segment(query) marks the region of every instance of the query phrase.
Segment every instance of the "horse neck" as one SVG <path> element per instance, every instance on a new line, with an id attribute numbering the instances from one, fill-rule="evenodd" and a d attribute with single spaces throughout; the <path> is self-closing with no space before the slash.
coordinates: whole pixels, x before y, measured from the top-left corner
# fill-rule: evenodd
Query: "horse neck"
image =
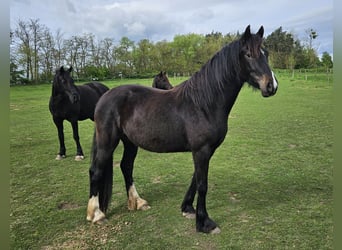
<path id="1" fill-rule="evenodd" d="M 52 87 L 52 91 L 51 96 L 52 100 L 57 103 L 62 102 L 63 102 L 64 99 L 68 99 L 68 97 L 64 92 L 57 88 L 53 85 Z"/>
<path id="2" fill-rule="evenodd" d="M 62 98 L 67 97 L 67 96 L 64 91 L 62 91 L 53 84 L 52 86 L 52 90 L 51 95 L 53 98 Z M 79 89 L 77 85 L 74 85 L 75 88 L 78 93 L 79 91 Z"/>
<path id="3" fill-rule="evenodd" d="M 239 44 L 236 42 L 225 47 L 215 54 L 212 59 L 208 61 L 205 65 L 188 80 L 183 83 L 182 86 L 183 97 L 189 98 L 197 105 L 207 112 L 209 112 L 214 109 L 224 109 L 224 112 L 228 115 L 241 89 L 243 82 L 239 77 L 240 73 L 239 56 L 237 53 Z"/>

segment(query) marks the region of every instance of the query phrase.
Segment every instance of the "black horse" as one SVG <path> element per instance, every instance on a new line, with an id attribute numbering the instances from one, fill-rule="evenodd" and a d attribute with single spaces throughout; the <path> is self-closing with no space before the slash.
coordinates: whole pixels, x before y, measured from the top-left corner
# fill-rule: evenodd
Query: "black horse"
<path id="1" fill-rule="evenodd" d="M 196 228 L 198 232 L 213 233 L 221 232 L 215 222 L 209 218 L 206 207 L 206 201 L 209 161 L 216 149 L 224 140 L 228 129 L 228 115 L 245 81 L 252 86 L 261 90 L 262 96 L 267 97 L 274 95 L 277 90 L 277 81 L 268 64 L 267 53 L 262 47 L 262 42 L 264 30 L 262 26 L 256 34 L 251 34 L 249 25 L 241 38 L 224 47 L 218 52 L 197 72 L 188 80 L 170 90 L 161 90 L 135 85 L 119 86 L 105 93 L 98 102 L 95 112 L 95 132 L 93 142 L 93 152 L 91 166 L 89 171 L 90 179 L 90 193 L 87 212 L 87 220 L 94 222 L 103 220 L 112 194 L 113 168 L 113 153 L 120 140 L 123 142 L 124 151 L 120 166 L 125 180 L 129 209 L 149 209 L 148 203 L 138 195 L 132 177 L 134 161 L 139 147 L 155 152 L 192 152 L 194 167 L 194 172 L 190 186 L 181 205 L 181 211 L 185 217 L 196 217 Z M 196 210 L 193 205 L 196 192 L 198 193 Z"/>
<path id="2" fill-rule="evenodd" d="M 173 87 L 169 81 L 167 76 L 166 73 L 161 71 L 160 73 L 155 76 L 153 82 L 152 87 L 167 90 L 172 89 Z"/>
<path id="3" fill-rule="evenodd" d="M 60 147 L 59 152 L 56 158 L 58 160 L 66 157 L 66 150 L 64 140 L 63 121 L 67 120 L 71 123 L 73 131 L 73 137 L 76 143 L 77 149 L 75 160 L 80 160 L 84 159 L 82 148 L 80 144 L 78 129 L 78 121 L 88 119 L 94 120 L 94 114 L 95 106 L 100 97 L 108 90 L 108 87 L 98 82 L 92 82 L 80 86 L 76 86 L 70 74 L 72 67 L 67 70 L 65 70 L 63 66 L 57 70 L 54 78 L 52 88 L 52 94 L 49 103 L 49 109 L 53 117 L 53 120 L 57 128 Z"/>

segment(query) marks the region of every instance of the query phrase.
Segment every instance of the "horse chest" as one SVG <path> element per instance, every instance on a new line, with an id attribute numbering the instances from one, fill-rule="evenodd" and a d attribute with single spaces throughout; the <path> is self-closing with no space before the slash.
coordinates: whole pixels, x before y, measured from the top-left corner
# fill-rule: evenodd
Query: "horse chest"
<path id="1" fill-rule="evenodd" d="M 63 102 L 59 100 L 52 100 L 50 103 L 50 110 L 53 116 L 62 118 L 67 119 L 71 119 L 78 116 L 79 114 L 79 107 L 76 105 L 72 104 L 69 102 Z"/>

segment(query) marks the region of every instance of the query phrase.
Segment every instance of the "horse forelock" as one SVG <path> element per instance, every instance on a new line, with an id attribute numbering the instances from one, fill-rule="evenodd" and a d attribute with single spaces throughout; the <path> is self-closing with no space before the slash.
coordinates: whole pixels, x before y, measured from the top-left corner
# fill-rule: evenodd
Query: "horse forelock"
<path id="1" fill-rule="evenodd" d="M 65 95 L 66 95 L 66 91 L 65 93 L 66 88 L 72 89 L 71 91 L 74 93 L 78 93 L 78 89 L 74 82 L 73 78 L 71 77 L 70 70 L 64 70 L 63 66 L 59 69 L 57 69 L 53 80 L 52 87 L 52 96 Z M 66 82 L 68 83 L 67 86 L 69 87 L 66 87 Z"/>
<path id="2" fill-rule="evenodd" d="M 246 40 L 246 45 L 247 45 L 251 53 L 251 56 L 254 57 L 259 57 L 260 53 L 263 53 L 261 46 L 262 44 L 262 38 L 259 36 L 255 34 L 253 34 L 248 40 L 247 42 Z"/>
<path id="3" fill-rule="evenodd" d="M 223 98 L 225 86 L 228 84 L 240 84 L 239 74 L 240 70 L 239 56 L 240 52 L 240 46 L 239 41 L 234 41 L 224 47 L 219 51 L 197 72 L 188 80 L 184 82 L 180 87 L 181 88 L 180 92 L 183 97 L 190 98 L 196 105 L 201 106 L 204 110 L 209 111 L 210 106 L 217 101 L 218 98 Z"/>

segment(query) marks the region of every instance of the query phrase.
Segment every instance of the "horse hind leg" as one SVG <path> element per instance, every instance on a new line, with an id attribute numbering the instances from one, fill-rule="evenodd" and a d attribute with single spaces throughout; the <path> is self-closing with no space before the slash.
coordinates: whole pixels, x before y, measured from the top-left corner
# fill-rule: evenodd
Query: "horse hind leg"
<path id="1" fill-rule="evenodd" d="M 196 181 L 195 174 L 194 174 L 189 188 L 187 192 L 186 193 L 181 206 L 182 215 L 187 218 L 190 219 L 195 219 L 196 217 L 196 212 L 193 206 L 193 202 L 195 197 L 196 191 Z"/>
<path id="2" fill-rule="evenodd" d="M 114 158 L 110 156 L 106 157 L 101 156 L 103 152 L 97 153 L 96 159 L 92 163 L 91 167 L 89 171 L 90 183 L 90 195 L 87 208 L 87 220 L 94 222 L 92 223 L 100 222 L 105 219 L 105 214 L 109 205 L 112 193 L 113 175 L 113 168 L 112 163 Z"/>
<path id="3" fill-rule="evenodd" d="M 75 141 L 77 149 L 77 152 L 75 158 L 76 161 L 80 161 L 84 159 L 84 156 L 82 148 L 80 142 L 78 127 L 78 122 L 76 121 L 71 123 L 73 131 L 73 137 Z"/>
<path id="4" fill-rule="evenodd" d="M 138 193 L 135 187 L 133 180 L 133 175 L 134 161 L 136 157 L 137 153 L 138 147 L 126 139 L 124 140 L 123 141 L 124 147 L 124 151 L 120 166 L 122 173 L 124 177 L 128 199 L 128 209 L 131 210 L 146 210 L 150 208 L 147 201 L 141 198 Z"/>
<path id="5" fill-rule="evenodd" d="M 61 160 L 65 158 L 66 156 L 66 150 L 64 140 L 64 131 L 63 120 L 55 117 L 53 117 L 53 120 L 56 126 L 58 132 L 59 146 L 59 152 L 56 157 L 55 159 L 57 160 Z"/>
<path id="6" fill-rule="evenodd" d="M 105 214 L 109 205 L 112 193 L 113 175 L 113 153 L 119 141 L 119 138 L 112 138 L 108 133 L 104 133 L 99 136 L 95 134 L 93 139 L 92 160 L 91 166 L 89 170 L 90 186 L 90 192 L 87 210 L 87 220 L 94 223 L 103 221 L 105 218 Z"/>

